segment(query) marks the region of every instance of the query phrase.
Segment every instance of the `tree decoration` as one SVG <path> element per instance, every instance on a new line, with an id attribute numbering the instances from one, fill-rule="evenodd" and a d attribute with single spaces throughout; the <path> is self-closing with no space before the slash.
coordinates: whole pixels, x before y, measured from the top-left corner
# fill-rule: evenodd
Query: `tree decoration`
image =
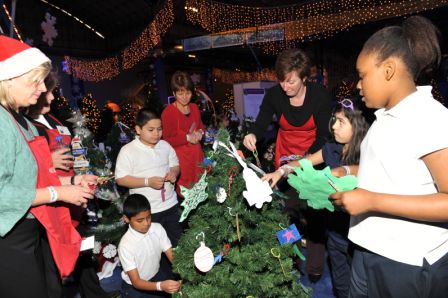
<path id="1" fill-rule="evenodd" d="M 217 192 L 216 195 L 217 201 L 222 204 L 223 203 L 224 203 L 227 197 L 227 194 L 224 188 L 223 187 L 219 187 Z"/>
<path id="2" fill-rule="evenodd" d="M 300 160 L 301 167 L 296 167 L 293 173 L 288 175 L 288 183 L 297 190 L 300 199 L 306 200 L 308 205 L 309 206 L 315 209 L 326 209 L 333 212 L 335 208 L 329 198 L 330 195 L 338 191 L 346 191 L 354 189 L 357 185 L 357 179 L 355 176 L 349 175 L 338 178 L 332 175 L 329 167 L 327 167 L 322 170 L 315 170 L 309 160 L 305 159 Z"/>
<path id="3" fill-rule="evenodd" d="M 183 195 L 184 199 L 181 204 L 184 208 L 179 221 L 182 222 L 187 218 L 189 213 L 193 210 L 196 209 L 199 204 L 207 199 L 208 196 L 205 190 L 208 184 L 206 180 L 205 180 L 207 173 L 205 170 L 198 182 L 190 189 L 180 186 L 182 197 Z"/>
<path id="4" fill-rule="evenodd" d="M 44 34 L 42 37 L 42 41 L 47 43 L 50 48 L 53 44 L 53 39 L 55 39 L 58 35 L 58 33 L 54 26 L 56 23 L 56 17 L 52 16 L 48 11 L 45 15 L 45 19 L 46 20 L 41 23 L 41 28 L 44 32 Z"/>
<path id="5" fill-rule="evenodd" d="M 264 202 L 271 202 L 272 200 L 271 194 L 273 193 L 267 181 L 261 181 L 261 180 L 252 169 L 249 169 L 246 163 L 242 160 L 233 144 L 231 142 L 229 143 L 232 150 L 230 150 L 224 143 L 220 142 L 218 144 L 226 149 L 240 164 L 243 168 L 243 177 L 246 183 L 247 190 L 243 191 L 243 195 L 246 199 L 250 206 L 255 205 L 257 209 L 262 207 Z"/>
<path id="6" fill-rule="evenodd" d="M 214 258 L 213 253 L 209 247 L 205 246 L 205 241 L 200 241 L 200 247 L 195 251 L 194 256 L 194 261 L 196 268 L 200 271 L 205 273 L 206 272 L 210 271 L 214 264 Z M 205 238 L 203 231 L 202 234 L 203 238 Z"/>

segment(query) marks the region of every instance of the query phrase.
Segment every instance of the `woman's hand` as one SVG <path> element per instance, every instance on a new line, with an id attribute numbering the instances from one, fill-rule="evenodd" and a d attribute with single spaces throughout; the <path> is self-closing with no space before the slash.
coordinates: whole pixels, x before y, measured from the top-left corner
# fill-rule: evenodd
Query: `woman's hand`
<path id="1" fill-rule="evenodd" d="M 272 189 L 282 177 L 282 173 L 279 171 L 274 171 L 276 172 L 269 173 L 264 175 L 261 179 L 262 181 L 266 181 L 270 182 L 270 185 Z"/>
<path id="2" fill-rule="evenodd" d="M 162 290 L 163 291 L 167 293 L 172 294 L 178 292 L 180 288 L 181 284 L 179 281 L 171 280 L 164 280 L 166 281 L 162 281 L 160 285 Z"/>
<path id="3" fill-rule="evenodd" d="M 60 169 L 68 172 L 73 165 L 73 157 L 70 153 L 69 155 L 70 149 L 68 148 L 64 148 L 62 149 L 58 149 L 51 153 L 51 157 L 52 159 L 53 165 L 56 169 Z"/>
<path id="4" fill-rule="evenodd" d="M 351 191 L 342 192 L 338 192 L 330 195 L 330 199 L 332 199 L 334 204 L 340 207 L 345 210 L 351 215 L 357 215 L 365 213 L 373 210 L 373 204 L 375 193 L 359 188 Z"/>
<path id="5" fill-rule="evenodd" d="M 256 150 L 256 142 L 257 142 L 255 134 L 251 134 L 253 133 L 249 134 L 244 137 L 243 144 L 248 150 L 252 151 Z"/>
<path id="6" fill-rule="evenodd" d="M 91 190 L 88 186 L 78 185 L 65 185 L 61 186 L 54 187 L 58 194 L 58 200 L 75 205 L 79 206 L 86 207 L 88 200 L 94 198 L 94 190 Z"/>
<path id="7" fill-rule="evenodd" d="M 187 134 L 187 141 L 192 144 L 196 144 L 201 141 L 203 135 L 203 131 L 202 130 L 198 130 Z"/>

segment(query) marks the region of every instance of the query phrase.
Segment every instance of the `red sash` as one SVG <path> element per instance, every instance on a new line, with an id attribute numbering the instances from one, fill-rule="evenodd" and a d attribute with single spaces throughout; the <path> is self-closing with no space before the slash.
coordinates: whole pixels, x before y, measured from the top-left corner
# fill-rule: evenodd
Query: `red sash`
<path id="1" fill-rule="evenodd" d="M 289 123 L 283 115 L 282 115 L 279 122 L 279 129 L 276 142 L 276 146 L 275 165 L 277 169 L 280 165 L 279 159 L 283 156 L 295 155 L 299 155 L 303 156 L 307 152 L 309 148 L 314 142 L 316 138 L 316 133 L 317 129 L 312 115 L 302 126 L 294 126 Z"/>

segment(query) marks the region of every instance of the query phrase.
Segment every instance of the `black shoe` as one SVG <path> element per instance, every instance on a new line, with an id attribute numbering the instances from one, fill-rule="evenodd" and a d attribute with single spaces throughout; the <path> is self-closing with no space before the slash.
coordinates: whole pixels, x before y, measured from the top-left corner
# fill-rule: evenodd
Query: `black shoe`
<path id="1" fill-rule="evenodd" d="M 311 283 L 315 283 L 319 281 L 322 276 L 321 274 L 308 274 L 308 278 Z"/>

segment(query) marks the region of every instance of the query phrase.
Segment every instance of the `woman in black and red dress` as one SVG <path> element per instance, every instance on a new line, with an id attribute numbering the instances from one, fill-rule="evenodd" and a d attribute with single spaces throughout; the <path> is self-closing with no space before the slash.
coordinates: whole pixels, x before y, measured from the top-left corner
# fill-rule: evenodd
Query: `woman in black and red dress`
<path id="1" fill-rule="evenodd" d="M 294 155 L 302 156 L 308 153 L 313 153 L 321 148 L 329 136 L 329 122 L 331 115 L 331 97 L 324 87 L 317 84 L 307 82 L 311 66 L 310 59 L 301 49 L 288 49 L 279 54 L 275 65 L 275 69 L 279 84 L 267 90 L 259 111 L 256 121 L 245 137 L 243 143 L 248 150 L 255 151 L 257 140 L 262 138 L 274 115 L 278 120 L 279 128 L 276 141 L 276 148 L 275 163 L 277 169 L 281 164 L 281 159 Z M 320 221 L 322 221 L 320 214 L 310 210 L 310 214 L 307 219 L 308 223 L 307 244 L 309 252 L 307 267 L 307 273 L 313 278 L 317 278 L 322 274 L 324 267 L 324 236 L 325 232 Z M 287 200 L 285 209 L 291 217 L 295 217 L 289 204 L 297 204 L 297 200 Z"/>

